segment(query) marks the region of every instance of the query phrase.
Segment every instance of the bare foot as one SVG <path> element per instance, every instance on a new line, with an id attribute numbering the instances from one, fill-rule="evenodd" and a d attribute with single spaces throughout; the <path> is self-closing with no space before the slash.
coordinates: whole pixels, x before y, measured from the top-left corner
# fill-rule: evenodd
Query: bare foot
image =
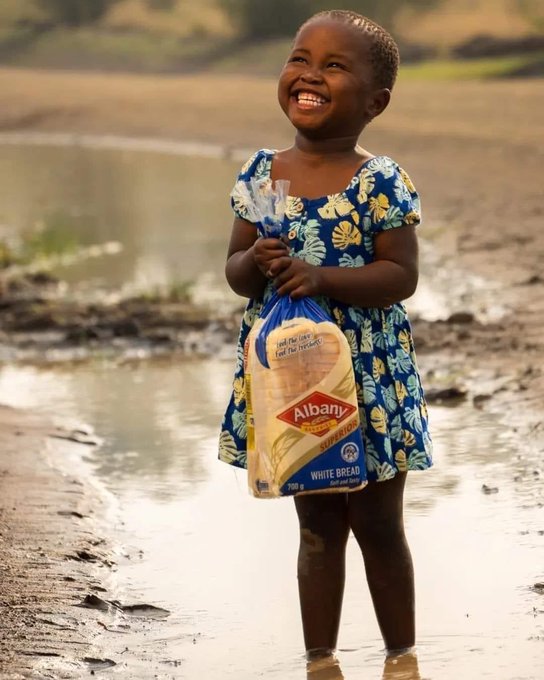
<path id="1" fill-rule="evenodd" d="M 391 655 L 386 659 L 383 672 L 382 680 L 422 680 L 418 668 L 418 661 L 415 653 L 409 651 L 398 655 Z"/>
<path id="2" fill-rule="evenodd" d="M 308 661 L 307 668 L 307 680 L 344 680 L 344 676 L 342 672 L 337 658 L 332 654 L 326 656 Z"/>

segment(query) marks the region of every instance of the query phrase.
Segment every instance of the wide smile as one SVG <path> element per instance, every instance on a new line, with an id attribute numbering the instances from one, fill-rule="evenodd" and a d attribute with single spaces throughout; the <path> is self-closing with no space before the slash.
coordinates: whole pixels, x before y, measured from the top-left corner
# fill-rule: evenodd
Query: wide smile
<path id="1" fill-rule="evenodd" d="M 303 90 L 297 90 L 291 95 L 291 99 L 295 102 L 298 108 L 304 110 L 320 110 L 330 102 L 323 96 L 314 92 Z"/>

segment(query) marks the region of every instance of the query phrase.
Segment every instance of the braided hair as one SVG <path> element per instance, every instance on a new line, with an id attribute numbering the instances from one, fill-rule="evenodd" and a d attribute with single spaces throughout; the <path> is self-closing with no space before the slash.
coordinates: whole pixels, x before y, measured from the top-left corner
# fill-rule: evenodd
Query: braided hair
<path id="1" fill-rule="evenodd" d="M 333 9 L 319 12 L 310 17 L 300 28 L 298 32 L 311 22 L 322 19 L 329 19 L 353 26 L 363 34 L 372 38 L 370 49 L 370 56 L 376 85 L 381 88 L 392 89 L 396 79 L 400 60 L 398 46 L 393 38 L 383 27 L 364 16 L 353 11 Z"/>

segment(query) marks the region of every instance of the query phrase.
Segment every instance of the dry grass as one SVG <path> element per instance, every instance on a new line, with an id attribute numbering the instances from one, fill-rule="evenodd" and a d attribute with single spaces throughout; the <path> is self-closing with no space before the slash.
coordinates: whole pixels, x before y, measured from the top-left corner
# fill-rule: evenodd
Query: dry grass
<path id="1" fill-rule="evenodd" d="M 441 46 L 446 50 L 474 36 L 488 34 L 500 37 L 512 37 L 521 36 L 532 30 L 530 22 L 515 9 L 515 0 L 448 0 L 439 4 L 437 8 L 422 14 L 415 15 L 409 11 L 405 11 L 403 19 L 398 22 L 397 32 L 407 40 L 434 46 Z"/>
<path id="2" fill-rule="evenodd" d="M 174 34 L 180 37 L 192 36 L 195 32 L 221 36 L 230 36 L 233 32 L 230 22 L 226 21 L 224 13 L 213 0 L 199 0 L 199 2 L 177 2 L 171 11 L 154 11 L 145 3 L 140 0 L 124 0 L 124 2 L 115 5 L 109 13 L 105 23 L 108 27 L 141 30 L 165 34 Z"/>

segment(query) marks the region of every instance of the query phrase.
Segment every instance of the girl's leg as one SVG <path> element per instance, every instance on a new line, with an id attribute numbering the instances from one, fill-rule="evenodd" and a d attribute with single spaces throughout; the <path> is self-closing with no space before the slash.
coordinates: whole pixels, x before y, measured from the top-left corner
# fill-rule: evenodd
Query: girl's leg
<path id="1" fill-rule="evenodd" d="M 345 550 L 349 532 L 349 526 L 346 494 L 298 496 L 294 498 L 300 526 L 300 543 L 298 559 L 298 584 L 304 637 L 308 658 L 331 654 L 336 646 L 343 597 L 345 570 Z"/>
<path id="2" fill-rule="evenodd" d="M 403 518 L 403 494 L 407 473 L 398 473 L 393 479 L 382 482 L 372 482 L 362 491 L 348 494 L 348 511 L 350 525 L 363 554 L 367 579 L 379 626 L 388 650 L 399 650 L 412 647 L 415 643 L 415 606 L 413 566 L 410 552 L 405 536 Z"/>

